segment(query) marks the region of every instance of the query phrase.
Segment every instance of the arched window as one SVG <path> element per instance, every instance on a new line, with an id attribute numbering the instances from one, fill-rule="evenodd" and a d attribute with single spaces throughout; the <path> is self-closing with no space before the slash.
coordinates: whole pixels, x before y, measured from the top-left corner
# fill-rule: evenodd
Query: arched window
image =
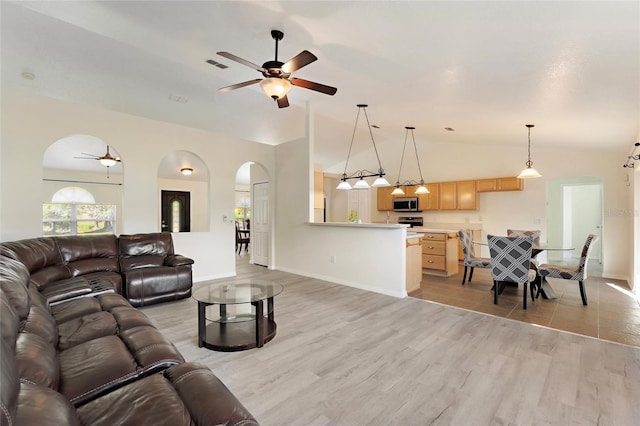
<path id="1" fill-rule="evenodd" d="M 93 195 L 84 188 L 76 187 L 65 187 L 56 192 L 52 197 L 51 203 L 43 203 L 43 235 L 47 236 L 60 235 L 99 234 L 114 234 L 116 227 L 116 206 L 112 204 L 97 204 Z"/>

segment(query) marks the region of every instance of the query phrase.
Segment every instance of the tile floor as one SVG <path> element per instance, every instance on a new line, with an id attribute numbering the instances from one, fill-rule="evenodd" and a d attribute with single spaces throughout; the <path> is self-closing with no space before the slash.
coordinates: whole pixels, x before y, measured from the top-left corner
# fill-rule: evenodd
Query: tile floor
<path id="1" fill-rule="evenodd" d="M 494 305 L 493 298 L 490 269 L 475 269 L 472 283 L 461 285 L 463 266 L 459 273 L 447 278 L 424 275 L 420 288 L 409 296 L 476 311 L 611 341 L 640 347 L 640 303 L 633 295 L 625 281 L 604 279 L 591 272 L 585 286 L 589 305 L 583 307 L 577 282 L 568 280 L 548 279 L 557 297 L 551 301 L 540 298 L 532 302 L 530 296 L 527 303 L 527 310 L 522 310 L 522 287 L 507 287 L 499 297 L 498 305 Z"/>

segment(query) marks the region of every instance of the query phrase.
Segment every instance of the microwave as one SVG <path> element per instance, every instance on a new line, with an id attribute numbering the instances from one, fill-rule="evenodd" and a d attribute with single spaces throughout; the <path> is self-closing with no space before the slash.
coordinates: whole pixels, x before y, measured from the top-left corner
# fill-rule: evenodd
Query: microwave
<path id="1" fill-rule="evenodd" d="M 393 199 L 393 210 L 399 212 L 419 212 L 418 197 L 408 197 L 406 198 L 397 198 Z"/>

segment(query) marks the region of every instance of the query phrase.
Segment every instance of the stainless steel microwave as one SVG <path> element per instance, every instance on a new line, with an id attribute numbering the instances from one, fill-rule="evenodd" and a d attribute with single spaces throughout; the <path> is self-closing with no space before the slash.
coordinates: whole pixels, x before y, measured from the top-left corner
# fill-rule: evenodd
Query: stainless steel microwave
<path id="1" fill-rule="evenodd" d="M 419 206 L 417 197 L 409 197 L 405 198 L 397 198 L 393 199 L 393 210 L 399 212 L 419 212 Z"/>

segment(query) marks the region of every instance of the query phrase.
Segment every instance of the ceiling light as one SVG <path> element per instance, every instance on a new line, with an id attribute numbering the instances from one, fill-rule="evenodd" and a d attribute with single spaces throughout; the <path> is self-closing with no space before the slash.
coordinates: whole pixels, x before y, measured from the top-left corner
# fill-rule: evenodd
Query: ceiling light
<path id="1" fill-rule="evenodd" d="M 260 84 L 264 92 L 270 97 L 275 100 L 279 99 L 287 95 L 287 94 L 291 88 L 291 83 L 287 79 L 276 77 L 269 77 L 262 80 Z"/>
<path id="2" fill-rule="evenodd" d="M 336 189 L 342 189 L 346 190 L 355 189 L 367 189 L 371 186 L 363 179 L 370 177 L 377 177 L 371 187 L 385 187 L 390 185 L 384 177 L 386 173 L 385 173 L 380 161 L 377 149 L 367 114 L 366 110 L 367 104 L 357 104 L 358 111 L 351 140 L 344 171 L 341 177 L 341 182 Z M 355 136 L 359 116 L 361 110 L 363 111 L 366 119 L 369 132 L 378 163 L 379 168 L 377 172 L 372 172 L 365 169 L 358 170 L 350 175 L 347 175 L 347 168 Z M 352 187 L 347 181 L 351 179 L 359 179 Z"/>
<path id="3" fill-rule="evenodd" d="M 21 73 L 21 76 L 25 79 L 30 80 L 34 80 L 35 78 L 35 74 L 32 73 L 27 71 L 25 71 Z"/>
<path id="4" fill-rule="evenodd" d="M 194 170 L 192 169 L 194 168 L 185 167 L 183 168 L 181 168 L 180 171 L 183 175 L 188 176 L 192 174 Z"/>
<path id="5" fill-rule="evenodd" d="M 99 160 L 100 164 L 106 167 L 111 167 L 115 165 L 117 161 L 115 158 L 111 157 L 105 157 L 107 156 L 99 158 Z"/>
<path id="6" fill-rule="evenodd" d="M 535 125 L 531 124 L 524 125 L 528 128 L 528 159 L 526 163 L 526 168 L 516 177 L 520 179 L 537 178 L 542 176 L 533 168 L 533 164 L 531 160 L 531 152 L 530 148 L 531 144 L 531 137 L 530 139 L 531 128 L 535 127 Z"/>
<path id="7" fill-rule="evenodd" d="M 455 131 L 455 129 L 451 127 L 445 127 L 444 129 L 447 131 Z"/>
<path id="8" fill-rule="evenodd" d="M 418 195 L 423 194 L 428 194 L 430 193 L 426 186 L 425 186 L 421 171 L 421 169 L 414 134 L 415 127 L 406 126 L 405 138 L 403 148 L 399 170 L 398 174 L 398 178 L 396 182 L 396 188 L 390 193 L 393 195 L 404 195 L 405 193 L 401 187 L 404 186 L 419 185 L 419 186 L 414 193 Z M 407 140 L 409 132 L 411 132 L 416 159 L 420 176 L 420 180 L 421 181 L 417 182 L 413 180 L 407 181 L 400 183 L 400 178 L 403 161 L 406 148 Z"/>

